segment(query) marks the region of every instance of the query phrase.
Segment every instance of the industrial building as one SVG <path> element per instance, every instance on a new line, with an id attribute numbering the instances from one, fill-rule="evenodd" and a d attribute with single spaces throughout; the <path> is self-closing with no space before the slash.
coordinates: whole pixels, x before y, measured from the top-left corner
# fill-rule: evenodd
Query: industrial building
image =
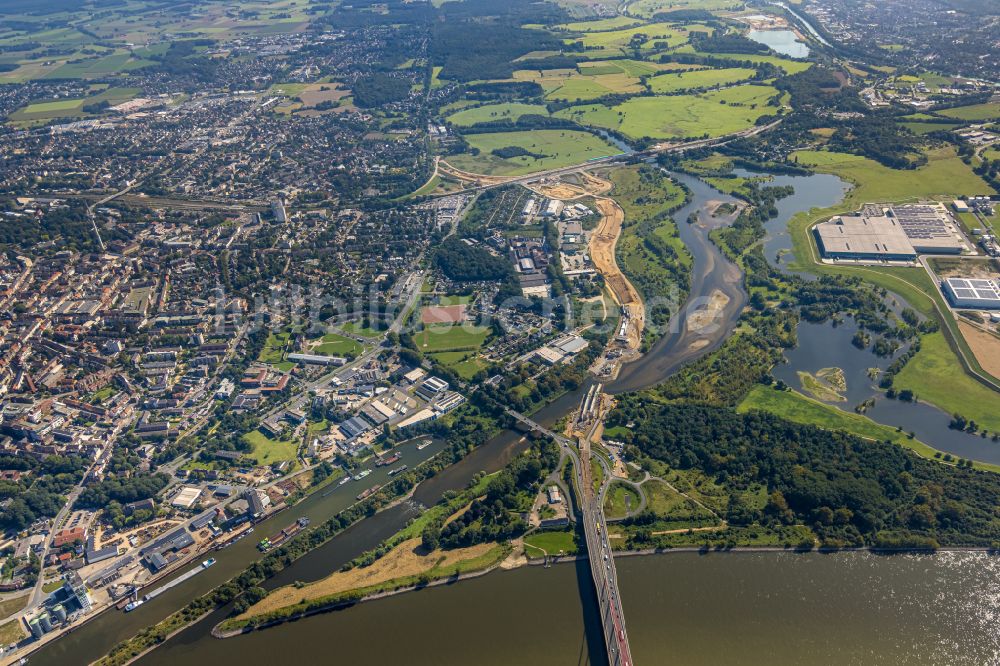
<path id="1" fill-rule="evenodd" d="M 316 354 L 296 353 L 289 353 L 287 356 L 288 360 L 298 363 L 308 364 L 342 366 L 347 363 L 347 359 L 343 357 L 320 355 Z"/>
<path id="2" fill-rule="evenodd" d="M 943 204 L 937 203 L 925 203 L 893 206 L 886 213 L 897 220 L 916 252 L 924 254 L 961 254 L 971 249 L 951 216 Z"/>
<path id="3" fill-rule="evenodd" d="M 1000 309 L 1000 281 L 985 279 L 955 278 L 948 278 L 942 282 L 943 288 L 951 303 L 957 308 Z"/>
<path id="4" fill-rule="evenodd" d="M 940 254 L 957 255 L 972 250 L 944 205 L 937 203 L 899 205 L 890 207 L 867 205 L 856 215 L 837 216 L 815 226 L 814 231 L 819 249 L 825 258 L 864 261 L 914 261 L 918 254 Z"/>
<path id="5" fill-rule="evenodd" d="M 816 226 L 815 233 L 819 248 L 824 257 L 836 259 L 894 261 L 912 261 L 916 259 L 916 252 L 902 228 L 892 219 L 885 217 L 869 217 L 862 215 L 855 216 L 836 216 Z"/>

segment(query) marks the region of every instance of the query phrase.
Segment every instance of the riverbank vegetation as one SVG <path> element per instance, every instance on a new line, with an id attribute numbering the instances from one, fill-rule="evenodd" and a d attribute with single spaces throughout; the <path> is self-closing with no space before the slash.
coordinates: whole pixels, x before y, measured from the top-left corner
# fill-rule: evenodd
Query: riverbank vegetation
<path id="1" fill-rule="evenodd" d="M 692 404 L 658 404 L 627 395 L 612 416 L 612 424 L 633 423 L 627 443 L 643 455 L 665 462 L 670 468 L 699 471 L 727 491 L 725 518 L 729 525 L 767 530 L 773 527 L 806 525 L 823 547 L 875 547 L 1000 546 L 1000 521 L 993 510 L 1000 501 L 1000 490 L 991 474 L 961 466 L 948 466 L 916 457 L 892 443 L 866 441 L 845 433 L 829 431 L 813 425 L 798 425 L 764 412 L 738 413 L 726 408 Z M 747 496 L 746 491 L 756 488 L 755 498 Z"/>
<path id="2" fill-rule="evenodd" d="M 479 477 L 464 491 L 446 493 L 440 502 L 375 549 L 358 557 L 338 572 L 308 585 L 295 584 L 278 589 L 253 603 L 239 603 L 236 608 L 237 616 L 221 624 L 220 631 L 228 632 L 270 624 L 371 596 L 426 585 L 439 579 L 456 579 L 464 574 L 483 570 L 498 563 L 511 552 L 510 540 L 522 534 L 529 527 L 520 516 L 529 510 L 543 480 L 555 467 L 559 459 L 558 447 L 550 441 L 540 440 L 497 474 Z"/>

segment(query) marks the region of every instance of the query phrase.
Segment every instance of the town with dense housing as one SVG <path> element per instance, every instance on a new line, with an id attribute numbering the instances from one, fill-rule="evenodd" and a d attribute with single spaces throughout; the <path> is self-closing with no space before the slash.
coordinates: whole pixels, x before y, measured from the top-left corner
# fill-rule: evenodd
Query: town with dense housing
<path id="1" fill-rule="evenodd" d="M 1000 101 L 996 7 L 967 0 L 796 0 L 523 1 L 106 0 L 4 1 L 0 17 L 0 664 L 263 663 L 278 654 L 341 658 L 356 663 L 725 663 L 749 661 L 991 663 L 1000 649 L 989 604 L 1000 541 Z M 440 641 L 441 624 L 477 620 L 462 640 Z M 913 609 L 938 608 L 934 623 Z"/>

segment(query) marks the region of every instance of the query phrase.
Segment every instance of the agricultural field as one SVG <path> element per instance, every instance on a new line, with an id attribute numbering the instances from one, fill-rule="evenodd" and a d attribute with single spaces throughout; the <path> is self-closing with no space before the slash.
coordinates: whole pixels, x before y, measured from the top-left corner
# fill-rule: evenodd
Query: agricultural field
<path id="1" fill-rule="evenodd" d="M 111 105 L 116 105 L 134 98 L 140 91 L 136 88 L 127 88 L 113 87 L 102 90 L 91 96 L 83 98 L 71 98 L 33 102 L 10 114 L 6 120 L 19 126 L 40 124 L 59 119 L 85 118 L 91 115 L 83 110 L 84 106 L 106 102 Z"/>
<path id="2" fill-rule="evenodd" d="M 18 69 L 0 73 L 0 83 L 17 83 L 46 78 L 92 78 L 132 70 L 152 63 L 142 57 L 160 52 L 179 35 L 227 40 L 252 35 L 301 32 L 308 28 L 310 4 L 307 0 L 280 0 L 273 2 L 234 0 L 201 4 L 195 9 L 186 6 L 182 9 L 133 0 L 101 5 L 99 12 L 85 2 L 69 11 L 49 12 L 6 13 L 0 6 L 0 18 L 16 22 L 17 29 L 5 32 L 0 39 L 0 48 L 4 48 L 4 62 L 19 64 Z M 146 46 L 136 49 L 134 57 L 128 47 L 133 44 Z M 60 51 L 54 56 L 49 53 L 54 46 Z"/>
<path id="3" fill-rule="evenodd" d="M 660 139 L 709 136 L 715 137 L 752 127 L 758 118 L 776 110 L 768 103 L 778 92 L 771 86 L 747 85 L 735 88 L 710 92 L 704 94 L 633 98 L 613 107 L 598 104 L 575 106 L 558 111 L 555 115 L 587 125 L 612 129 L 631 137 Z"/>
<path id="4" fill-rule="evenodd" d="M 533 70 L 517 70 L 512 77 L 516 80 L 537 82 L 546 91 L 545 98 L 549 100 L 589 100 L 613 94 L 631 94 L 643 91 L 639 78 L 626 73 L 622 68 L 608 65 L 582 67 L 593 74 L 583 74 L 576 69 L 568 69 L 537 71 Z"/>
<path id="5" fill-rule="evenodd" d="M 1000 119 L 1000 103 L 985 103 L 982 104 L 958 107 L 936 111 L 937 115 L 949 118 L 968 121 L 982 121 Z"/>
<path id="6" fill-rule="evenodd" d="M 308 83 L 281 83 L 272 85 L 268 92 L 275 95 L 281 95 L 290 99 L 292 103 L 281 105 L 275 108 L 288 112 L 301 111 L 308 114 L 315 114 L 341 108 L 345 110 L 352 108 L 351 101 L 351 91 L 334 82 Z"/>
<path id="7" fill-rule="evenodd" d="M 946 147 L 927 151 L 928 164 L 913 170 L 897 170 L 886 167 L 870 159 L 850 154 L 820 151 L 800 151 L 793 154 L 798 164 L 812 168 L 820 172 L 831 173 L 856 185 L 845 197 L 844 204 L 848 210 L 858 209 L 864 202 L 879 201 L 901 202 L 921 198 L 933 198 L 952 199 L 957 193 L 970 192 L 993 192 L 991 188 L 957 157 L 954 149 Z"/>
<path id="8" fill-rule="evenodd" d="M 671 23 L 649 23 L 633 27 L 608 31 L 584 33 L 578 37 L 567 39 L 566 43 L 581 42 L 588 53 L 604 55 L 626 54 L 637 51 L 649 51 L 662 47 L 673 48 L 687 43 L 689 36 L 687 31 Z"/>
<path id="9" fill-rule="evenodd" d="M 932 132 L 953 130 L 963 126 L 963 123 L 941 123 L 919 122 L 905 122 L 899 124 L 915 134 L 920 135 L 928 134 Z"/>
<path id="10" fill-rule="evenodd" d="M 617 16 L 612 18 L 608 18 L 589 21 L 580 21 L 552 26 L 551 29 L 555 30 L 571 32 L 598 32 L 618 30 L 625 28 L 633 27 L 642 23 L 641 20 L 623 16 Z"/>
<path id="11" fill-rule="evenodd" d="M 492 104 L 460 110 L 447 117 L 448 121 L 457 126 L 465 127 L 480 123 L 507 120 L 515 121 L 523 115 L 530 114 L 549 115 L 545 106 L 538 104 L 514 103 L 502 103 L 498 104 Z"/>
<path id="12" fill-rule="evenodd" d="M 697 52 L 689 45 L 685 45 L 675 50 L 676 53 L 689 53 L 699 55 L 705 55 L 721 59 L 751 62 L 755 64 L 764 63 L 768 63 L 782 69 L 789 74 L 795 74 L 810 68 L 813 64 L 812 62 L 795 60 L 775 55 L 742 54 L 726 53 L 705 53 Z"/>
<path id="13" fill-rule="evenodd" d="M 702 89 L 732 84 L 748 80 L 756 74 L 756 70 L 745 68 L 727 68 L 723 69 L 705 69 L 688 72 L 668 73 L 648 78 L 647 83 L 652 91 L 657 94 L 671 93 L 691 89 Z"/>
<path id="14" fill-rule="evenodd" d="M 629 4 L 629 12 L 637 16 L 651 17 L 660 12 L 688 9 L 699 9 L 711 11 L 737 11 L 744 8 L 744 3 L 740 0 L 639 0 Z"/>
<path id="15" fill-rule="evenodd" d="M 70 61 L 46 74 L 44 78 L 63 79 L 89 79 L 132 70 L 151 65 L 152 61 L 134 58 L 126 51 L 91 59 L 84 59 L 78 62 Z"/>
<path id="16" fill-rule="evenodd" d="M 621 150 L 590 132 L 570 130 L 534 130 L 521 132 L 506 132 L 464 135 L 471 147 L 479 150 L 478 156 L 470 153 L 449 157 L 448 162 L 457 168 L 475 173 L 509 176 L 513 176 L 582 163 L 592 159 L 617 154 Z M 508 147 L 520 148 L 532 154 L 506 158 L 493 155 L 491 151 Z"/>

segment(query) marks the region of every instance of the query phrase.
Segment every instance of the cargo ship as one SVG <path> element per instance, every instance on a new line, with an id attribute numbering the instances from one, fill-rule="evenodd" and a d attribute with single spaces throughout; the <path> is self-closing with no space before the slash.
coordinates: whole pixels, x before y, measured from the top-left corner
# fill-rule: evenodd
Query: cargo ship
<path id="1" fill-rule="evenodd" d="M 426 440 L 416 446 L 416 448 L 418 451 L 426 448 L 431 445 L 432 441 L 433 440 Z"/>
<path id="2" fill-rule="evenodd" d="M 397 453 L 387 458 L 383 459 L 376 463 L 376 467 L 381 467 L 390 465 L 400 460 L 401 456 L 399 453 Z"/>
<path id="3" fill-rule="evenodd" d="M 389 471 L 387 475 L 391 477 L 403 472 L 408 469 L 408 466 L 405 464 Z"/>
<path id="4" fill-rule="evenodd" d="M 366 490 L 359 494 L 356 498 L 359 501 L 363 500 L 369 497 L 380 489 L 381 487 L 380 485 L 376 485 Z"/>
<path id="5" fill-rule="evenodd" d="M 129 612 L 136 609 L 144 603 L 153 599 L 170 589 L 182 583 L 199 574 L 216 563 L 215 558 L 209 558 L 201 563 L 201 565 L 183 574 L 148 593 L 141 598 L 127 604 L 124 608 L 124 612 Z"/>
<path id="6" fill-rule="evenodd" d="M 303 516 L 279 532 L 269 537 L 264 538 L 258 545 L 259 550 L 266 552 L 281 545 L 286 541 L 297 534 L 310 524 L 310 519 Z"/>

